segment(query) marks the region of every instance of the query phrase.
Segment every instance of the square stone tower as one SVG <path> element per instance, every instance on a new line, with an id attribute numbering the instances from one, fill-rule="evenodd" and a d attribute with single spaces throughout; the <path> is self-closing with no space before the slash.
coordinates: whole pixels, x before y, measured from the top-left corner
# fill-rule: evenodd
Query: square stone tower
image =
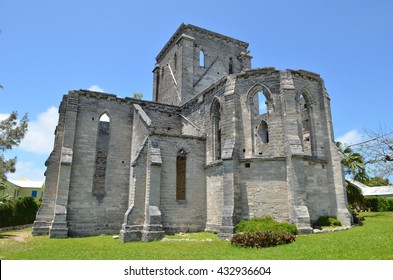
<path id="1" fill-rule="evenodd" d="M 153 101 L 173 105 L 182 105 L 213 84 L 221 78 L 231 74 L 239 73 L 243 70 L 251 68 L 251 56 L 247 53 L 248 43 L 243 42 L 199 27 L 191 25 L 182 24 L 164 47 L 156 57 L 156 66 L 153 71 L 154 76 L 153 89 Z"/>

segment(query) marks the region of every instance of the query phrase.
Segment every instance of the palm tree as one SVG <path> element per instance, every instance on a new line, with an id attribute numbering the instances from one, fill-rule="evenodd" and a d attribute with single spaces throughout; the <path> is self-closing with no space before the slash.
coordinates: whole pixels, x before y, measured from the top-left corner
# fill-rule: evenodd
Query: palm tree
<path id="1" fill-rule="evenodd" d="M 336 144 L 338 148 L 342 154 L 344 158 L 342 161 L 343 166 L 344 164 L 344 169 L 345 175 L 350 175 L 353 179 L 363 183 L 367 180 L 369 179 L 366 173 L 365 166 L 365 161 L 362 155 L 353 151 L 350 147 L 346 146 L 344 147 L 341 142 L 336 142 Z"/>
<path id="2" fill-rule="evenodd" d="M 336 145 L 343 156 L 342 163 L 344 167 L 344 171 L 345 175 L 349 175 L 355 180 L 364 183 L 369 179 L 366 173 L 365 166 L 365 161 L 362 155 L 353 151 L 350 147 L 346 146 L 344 147 L 341 142 L 336 142 Z M 346 185 L 347 197 L 350 207 L 355 223 L 361 223 L 356 215 L 356 211 L 359 211 L 364 208 L 365 202 L 364 197 L 361 190 L 356 186 L 349 181 L 345 179 Z"/>

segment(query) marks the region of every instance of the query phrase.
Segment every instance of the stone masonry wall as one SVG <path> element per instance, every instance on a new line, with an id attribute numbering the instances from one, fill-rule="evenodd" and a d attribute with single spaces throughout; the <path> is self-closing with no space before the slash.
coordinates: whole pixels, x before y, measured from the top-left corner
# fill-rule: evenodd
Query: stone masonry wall
<path id="1" fill-rule="evenodd" d="M 314 222 L 318 219 L 319 216 L 334 216 L 334 208 L 329 198 L 333 195 L 332 190 L 328 182 L 327 163 L 319 161 L 308 160 L 304 162 L 305 172 L 306 196 L 306 203 L 308 207 L 311 221 Z"/>
<path id="2" fill-rule="evenodd" d="M 206 230 L 213 232 L 218 232 L 222 222 L 222 211 L 224 203 L 223 200 L 224 199 L 223 192 L 223 167 L 222 162 L 207 166 L 205 171 L 206 177 L 206 187 L 207 209 L 207 215 Z"/>
<path id="3" fill-rule="evenodd" d="M 241 179 L 239 180 L 241 188 L 242 218 L 247 219 L 254 217 L 272 216 L 279 221 L 289 221 L 288 192 L 286 184 L 286 168 L 285 159 L 275 160 L 259 160 L 243 161 L 239 163 L 239 167 Z"/>
<path id="4" fill-rule="evenodd" d="M 247 71 L 246 73 L 239 75 L 236 91 L 239 93 L 239 98 L 242 110 L 237 110 L 238 119 L 241 124 L 241 128 L 239 132 L 239 137 L 241 144 L 240 158 L 267 157 L 283 157 L 285 154 L 284 147 L 283 126 L 281 100 L 279 89 L 280 85 L 278 71 L 273 68 L 263 68 Z M 257 125 L 254 121 L 256 117 L 251 110 L 250 105 L 250 98 L 262 89 L 266 95 L 270 96 L 270 100 L 267 100 L 269 112 L 265 118 L 268 125 L 269 138 L 269 142 L 263 146 L 267 146 L 263 154 L 258 153 L 254 143 L 258 141 L 256 133 Z"/>
<path id="5" fill-rule="evenodd" d="M 203 138 L 189 137 L 176 137 L 168 135 L 154 135 L 155 139 L 157 139 L 160 147 L 162 160 L 161 175 L 160 208 L 162 215 L 162 224 L 165 231 L 169 233 L 183 231 L 204 231 L 206 222 L 206 196 L 204 175 L 205 157 L 205 141 Z M 176 159 L 177 155 L 180 150 L 186 151 L 186 200 L 176 200 Z"/>
<path id="6" fill-rule="evenodd" d="M 118 102 L 116 98 L 99 94 L 80 94 L 78 115 L 75 134 L 74 151 L 72 166 L 69 199 L 67 218 L 70 236 L 81 236 L 98 235 L 104 233 L 115 233 L 119 231 L 128 205 L 129 177 L 132 139 L 132 121 L 133 111 L 131 106 L 125 102 Z M 96 164 L 96 147 L 100 115 L 106 112 L 110 119 L 110 128 L 106 167 L 104 192 L 101 200 L 92 194 Z"/>

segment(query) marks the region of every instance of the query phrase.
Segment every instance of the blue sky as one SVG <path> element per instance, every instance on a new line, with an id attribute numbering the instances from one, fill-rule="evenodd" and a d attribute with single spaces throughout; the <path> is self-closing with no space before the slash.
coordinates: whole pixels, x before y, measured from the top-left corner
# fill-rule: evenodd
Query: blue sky
<path id="1" fill-rule="evenodd" d="M 381 127 L 389 131 L 393 130 L 391 114 L 393 95 L 393 1 L 339 0 L 296 0 L 195 1 L 136 1 L 114 0 L 107 1 L 73 0 L 62 1 L 46 0 L 1 0 L 0 5 L 0 83 L 3 87 L 0 91 L 0 119 L 15 110 L 21 115 L 28 111 L 30 120 L 30 130 L 20 147 L 14 149 L 5 156 L 18 156 L 17 172 L 8 176 L 13 179 L 26 178 L 43 181 L 44 163 L 53 145 L 53 134 L 57 119 L 57 108 L 63 95 L 70 90 L 94 88 L 123 97 L 142 91 L 144 99 L 151 100 L 152 86 L 152 72 L 157 54 L 182 22 L 199 26 L 250 43 L 249 49 L 253 55 L 252 68 L 273 66 L 279 69 L 303 69 L 318 73 L 324 80 L 331 99 L 332 112 L 336 139 L 353 143 L 364 139 L 364 130 L 377 130 Z"/>

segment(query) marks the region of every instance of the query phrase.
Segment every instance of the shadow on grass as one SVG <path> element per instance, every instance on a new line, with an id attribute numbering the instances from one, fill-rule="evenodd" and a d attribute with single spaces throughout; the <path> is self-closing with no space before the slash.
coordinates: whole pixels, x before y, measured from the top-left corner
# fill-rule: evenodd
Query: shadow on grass
<path id="1" fill-rule="evenodd" d="M 0 237 L 0 239 L 11 239 L 16 238 L 16 235 L 8 234 L 1 234 Z"/>

